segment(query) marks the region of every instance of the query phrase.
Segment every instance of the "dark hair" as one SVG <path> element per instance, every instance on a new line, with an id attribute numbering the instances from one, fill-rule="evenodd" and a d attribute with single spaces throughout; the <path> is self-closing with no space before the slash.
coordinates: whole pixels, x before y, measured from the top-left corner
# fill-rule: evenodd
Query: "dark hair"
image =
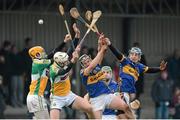
<path id="1" fill-rule="evenodd" d="M 88 47 L 84 45 L 82 48 L 82 51 L 84 49 L 88 49 Z"/>
<path id="2" fill-rule="evenodd" d="M 10 46 L 11 44 L 11 42 L 7 40 L 6 39 L 3 43 L 3 46 L 4 48 Z"/>
<path id="3" fill-rule="evenodd" d="M 140 46 L 139 42 L 134 42 L 133 45 L 133 47 L 139 47 Z"/>
<path id="4" fill-rule="evenodd" d="M 25 39 L 25 45 L 28 45 L 29 43 L 30 41 L 31 43 L 32 39 L 28 37 L 26 38 Z"/>

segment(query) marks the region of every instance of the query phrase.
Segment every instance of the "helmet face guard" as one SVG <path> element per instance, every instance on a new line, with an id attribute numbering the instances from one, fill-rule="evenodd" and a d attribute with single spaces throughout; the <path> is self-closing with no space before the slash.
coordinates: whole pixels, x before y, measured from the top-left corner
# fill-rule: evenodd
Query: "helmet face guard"
<path id="1" fill-rule="evenodd" d="M 80 64 L 83 68 L 85 67 L 84 62 L 85 61 L 88 59 L 91 59 L 91 57 L 86 54 L 84 54 L 79 58 Z"/>
<path id="2" fill-rule="evenodd" d="M 100 69 L 103 71 L 107 73 L 107 78 L 110 79 L 112 78 L 112 70 L 110 66 L 104 66 Z"/>
<path id="3" fill-rule="evenodd" d="M 135 53 L 141 56 L 142 54 L 142 52 L 140 48 L 136 47 L 132 47 L 130 51 L 129 49 L 129 54 L 134 53 Z"/>
<path id="4" fill-rule="evenodd" d="M 102 69 L 102 71 L 104 71 L 108 72 L 112 74 L 112 70 L 110 66 L 103 66 Z"/>
<path id="5" fill-rule="evenodd" d="M 138 60 L 136 61 L 137 60 L 133 61 L 135 60 L 132 61 L 136 62 L 140 61 L 142 53 L 141 49 L 137 47 L 132 47 L 130 51 L 129 49 L 129 55 L 128 56 L 131 60 L 131 56 L 130 58 L 131 54 L 133 54 L 134 53 L 138 55 Z"/>
<path id="6" fill-rule="evenodd" d="M 55 53 L 53 58 L 56 63 L 61 67 L 62 67 L 66 66 L 69 62 L 69 57 L 67 53 L 63 52 L 57 52 Z"/>
<path id="7" fill-rule="evenodd" d="M 44 48 L 43 48 L 40 46 L 37 46 L 30 48 L 28 52 L 29 54 L 32 59 L 43 59 L 47 57 L 46 53 L 45 52 Z"/>

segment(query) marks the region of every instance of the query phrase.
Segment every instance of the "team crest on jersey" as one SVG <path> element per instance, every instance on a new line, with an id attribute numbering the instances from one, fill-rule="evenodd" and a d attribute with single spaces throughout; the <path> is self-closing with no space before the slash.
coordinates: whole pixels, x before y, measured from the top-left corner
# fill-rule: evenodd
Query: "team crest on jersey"
<path id="1" fill-rule="evenodd" d="M 61 77 L 61 81 L 67 80 L 65 79 L 69 76 L 68 75 L 64 75 L 66 76 Z"/>
<path id="2" fill-rule="evenodd" d="M 101 69 L 100 67 L 96 67 L 92 72 L 93 74 L 97 74 Z"/>
<path id="3" fill-rule="evenodd" d="M 60 77 L 60 75 L 55 78 L 55 83 L 62 82 L 66 81 L 68 79 L 69 75 L 68 73 L 64 75 L 61 75 Z"/>

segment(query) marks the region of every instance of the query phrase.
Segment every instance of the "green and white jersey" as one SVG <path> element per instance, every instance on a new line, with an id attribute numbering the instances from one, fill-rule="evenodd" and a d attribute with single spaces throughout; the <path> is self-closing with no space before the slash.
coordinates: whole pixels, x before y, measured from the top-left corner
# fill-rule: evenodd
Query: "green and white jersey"
<path id="1" fill-rule="evenodd" d="M 40 95 L 40 96 L 44 94 L 44 91 L 46 87 L 48 79 L 47 73 L 49 72 L 48 69 L 49 65 L 50 67 L 51 61 L 50 59 L 40 59 L 42 60 L 37 59 L 33 59 L 32 68 L 31 77 L 31 81 L 30 90 L 29 94 L 34 95 Z"/>

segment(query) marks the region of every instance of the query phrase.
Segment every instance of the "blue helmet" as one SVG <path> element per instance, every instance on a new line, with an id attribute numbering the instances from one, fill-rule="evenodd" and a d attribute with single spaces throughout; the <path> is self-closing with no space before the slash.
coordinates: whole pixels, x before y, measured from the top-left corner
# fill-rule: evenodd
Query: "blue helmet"
<path id="1" fill-rule="evenodd" d="M 140 48 L 136 47 L 132 47 L 129 51 L 129 53 L 136 53 L 140 55 L 141 57 L 142 53 L 142 52 Z"/>

